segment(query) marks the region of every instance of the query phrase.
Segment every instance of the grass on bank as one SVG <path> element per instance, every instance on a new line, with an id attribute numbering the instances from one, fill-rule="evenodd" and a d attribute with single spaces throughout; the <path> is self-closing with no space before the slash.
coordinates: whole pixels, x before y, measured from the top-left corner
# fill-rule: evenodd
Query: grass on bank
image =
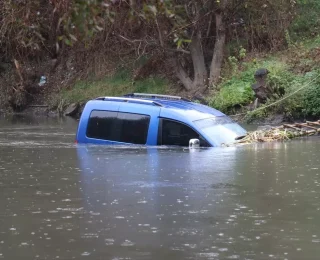
<path id="1" fill-rule="evenodd" d="M 56 107 L 61 108 L 67 104 L 74 103 L 81 103 L 102 96 L 119 96 L 130 93 L 137 92 L 144 93 L 148 93 L 169 94 L 169 84 L 165 79 L 157 77 L 148 78 L 142 80 L 132 81 L 130 72 L 124 70 L 120 70 L 112 76 L 103 78 L 98 80 L 91 79 L 87 80 L 80 80 L 75 83 L 70 89 L 65 89 L 60 92 L 57 96 L 52 107 Z"/>

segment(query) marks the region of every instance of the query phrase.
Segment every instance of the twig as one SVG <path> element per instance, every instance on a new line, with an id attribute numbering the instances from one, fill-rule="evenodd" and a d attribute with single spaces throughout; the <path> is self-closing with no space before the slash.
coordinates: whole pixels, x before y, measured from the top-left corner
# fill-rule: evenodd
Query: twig
<path id="1" fill-rule="evenodd" d="M 19 62 L 15 59 L 14 58 L 14 63 L 17 70 L 18 75 L 19 75 L 21 83 L 20 81 L 20 83 L 23 84 L 23 79 L 21 71 L 21 68 Z"/>
<path id="2" fill-rule="evenodd" d="M 208 39 L 211 29 L 212 21 L 212 17 L 213 17 L 211 14 L 210 18 L 207 30 L 206 36 Z"/>
<path id="3" fill-rule="evenodd" d="M 161 31 L 159 25 L 158 20 L 156 15 L 155 20 L 157 27 L 159 38 L 160 44 L 163 49 L 164 45 L 164 44 Z"/>

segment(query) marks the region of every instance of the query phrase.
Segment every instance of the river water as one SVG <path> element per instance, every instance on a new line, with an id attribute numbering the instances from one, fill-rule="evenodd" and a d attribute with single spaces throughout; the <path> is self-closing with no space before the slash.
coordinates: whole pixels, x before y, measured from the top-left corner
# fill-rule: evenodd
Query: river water
<path id="1" fill-rule="evenodd" d="M 74 135 L 77 128 L 77 121 L 70 119 L 51 119 L 13 117 L 0 119 L 0 259 L 49 259 L 202 259 L 320 259 L 320 158 L 320 138 L 316 137 L 288 142 L 245 146 L 236 148 L 216 148 L 199 150 L 119 147 L 115 148 L 96 146 L 75 146 Z"/>

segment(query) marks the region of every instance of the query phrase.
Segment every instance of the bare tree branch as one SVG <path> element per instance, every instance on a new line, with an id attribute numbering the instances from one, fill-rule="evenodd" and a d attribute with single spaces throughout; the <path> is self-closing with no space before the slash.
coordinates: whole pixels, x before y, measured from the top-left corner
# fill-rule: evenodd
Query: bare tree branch
<path id="1" fill-rule="evenodd" d="M 161 47 L 164 47 L 164 44 L 161 31 L 159 25 L 157 17 L 155 17 L 155 20 L 158 32 L 159 38 L 160 43 Z"/>
<path id="2" fill-rule="evenodd" d="M 118 36 L 126 41 L 127 41 L 133 44 L 138 43 L 139 43 L 140 46 L 143 41 L 146 45 L 155 46 L 156 46 L 164 50 L 172 52 L 178 52 L 186 54 L 190 54 L 190 51 L 187 51 L 183 49 L 174 49 L 160 46 L 160 45 L 155 42 L 155 40 L 154 40 L 151 42 L 149 42 L 144 39 L 136 39 L 132 40 L 125 37 L 121 35 L 118 35 Z"/>

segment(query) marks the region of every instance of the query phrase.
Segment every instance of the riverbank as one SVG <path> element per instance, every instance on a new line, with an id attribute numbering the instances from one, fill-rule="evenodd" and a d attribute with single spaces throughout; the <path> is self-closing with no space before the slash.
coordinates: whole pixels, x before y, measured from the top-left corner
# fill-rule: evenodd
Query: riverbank
<path id="1" fill-rule="evenodd" d="M 62 6 L 59 1 L 42 4 L 36 0 L 31 6 L 24 3 L 15 4 L 10 1 L 4 1 L 0 6 L 2 14 L 0 20 L 4 25 L 0 33 L 0 108 L 8 113 L 31 113 L 63 113 L 71 103 L 81 107 L 84 102 L 98 96 L 117 96 L 132 92 L 141 92 L 178 95 L 207 104 L 239 119 L 248 122 L 281 121 L 320 117 L 319 84 L 317 78 L 319 74 L 320 48 L 319 32 L 320 24 L 319 14 L 320 5 L 318 0 L 293 1 L 280 4 L 275 1 L 266 3 L 263 7 L 241 2 L 235 5 L 231 1 L 224 12 L 217 12 L 220 2 L 208 1 L 198 15 L 206 10 L 212 10 L 202 14 L 204 19 L 198 19 L 196 13 L 189 13 L 188 9 L 177 11 L 179 7 L 169 0 L 164 6 L 151 5 L 147 8 L 137 7 L 134 18 L 124 2 L 118 6 L 108 5 L 97 7 L 95 2 L 85 1 L 76 5 Z M 274 92 L 262 99 L 256 91 L 262 86 L 256 84 L 253 92 L 252 86 L 256 81 L 254 74 L 260 67 L 269 72 L 264 86 Z M 109 17 L 100 14 L 97 10 L 113 14 Z M 23 14 L 26 18 L 20 24 Z M 260 102 L 257 107 L 256 96 Z"/>
<path id="2" fill-rule="evenodd" d="M 205 103 L 231 116 L 237 121 L 258 124 L 268 124 L 277 125 L 285 122 L 300 121 L 318 119 L 320 114 L 320 36 L 312 39 L 293 44 L 286 50 L 273 53 L 250 53 L 246 54 L 240 49 L 235 55 L 229 57 L 223 68 L 221 82 L 216 88 L 207 89 L 203 99 L 196 101 Z M 61 84 L 55 75 L 51 76 L 50 80 L 44 84 L 34 99 L 19 113 L 54 116 L 63 115 L 70 104 L 75 104 L 80 110 L 76 113 L 78 117 L 85 102 L 99 96 L 118 96 L 129 93 L 138 92 L 177 95 L 189 98 L 195 98 L 195 96 L 190 96 L 179 83 L 167 77 L 168 74 L 151 74 L 145 77 L 136 78 L 133 74 L 134 69 L 122 66 L 103 76 L 76 78 L 72 81 Z M 255 71 L 260 68 L 266 68 L 269 72 L 266 84 L 273 89 L 282 89 L 284 95 L 280 97 L 276 95 L 254 110 L 253 105 L 255 97 L 251 87 L 255 81 L 254 76 Z M 16 113 L 18 112 L 2 108 L 2 112 Z M 57 73 L 61 72 L 60 68 Z"/>
<path id="3" fill-rule="evenodd" d="M 275 125 L 283 122 L 302 121 L 307 119 L 312 120 L 320 117 L 320 46 L 320 36 L 313 39 L 291 45 L 287 50 L 257 55 L 253 53 L 240 57 L 229 58 L 223 69 L 221 82 L 217 88 L 208 90 L 203 101 L 213 107 L 220 110 L 229 115 L 235 115 L 234 119 L 242 122 L 260 124 L 266 123 Z M 72 103 L 82 105 L 88 100 L 100 96 L 119 96 L 127 93 L 138 92 L 179 95 L 191 98 L 183 88 L 164 77 L 153 76 L 138 80 L 133 80 L 130 71 L 122 69 L 110 76 L 97 79 L 79 80 L 71 87 L 49 96 L 49 108 L 63 114 L 66 107 Z M 269 72 L 266 84 L 273 89 L 282 89 L 284 95 L 280 97 L 276 95 L 253 111 L 253 104 L 255 97 L 251 87 L 255 81 L 254 76 L 255 71 L 260 68 L 266 68 Z"/>

